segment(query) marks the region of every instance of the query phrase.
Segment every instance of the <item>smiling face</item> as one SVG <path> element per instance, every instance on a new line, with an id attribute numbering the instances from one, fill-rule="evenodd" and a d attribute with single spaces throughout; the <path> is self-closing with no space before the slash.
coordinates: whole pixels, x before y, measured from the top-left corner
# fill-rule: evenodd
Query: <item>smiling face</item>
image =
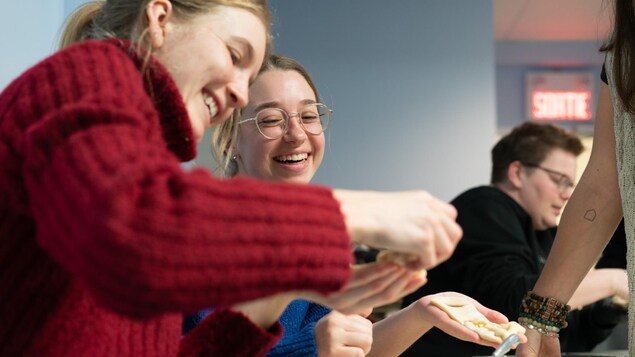
<path id="1" fill-rule="evenodd" d="M 306 133 L 299 123 L 297 115 L 289 119 L 288 131 L 279 139 L 268 139 L 261 135 L 254 121 L 243 123 L 239 128 L 236 150 L 239 157 L 239 174 L 272 181 L 281 181 L 299 183 L 309 183 L 320 165 L 324 154 L 325 137 L 323 133 L 316 135 Z M 259 75 L 250 88 L 250 101 L 242 114 L 242 118 L 253 118 L 261 108 L 274 106 L 283 110 L 288 113 L 298 112 L 309 103 L 316 103 L 315 93 L 302 75 L 295 71 L 287 70 L 272 70 Z"/>
<path id="2" fill-rule="evenodd" d="M 536 230 L 543 230 L 557 226 L 557 218 L 561 213 L 563 206 L 570 197 L 572 192 L 572 188 L 561 189 L 557 183 L 559 177 L 542 169 L 522 166 L 519 179 L 520 183 L 517 194 L 516 199 L 521 206 L 528 212 L 531 217 Z M 554 149 L 539 166 L 545 169 L 550 170 L 564 174 L 572 183 L 576 174 L 576 155 L 560 149 Z"/>
<path id="3" fill-rule="evenodd" d="M 150 2 L 147 12 L 150 24 L 150 33 L 155 50 L 154 57 L 167 68 L 179 89 L 188 112 L 196 140 L 200 142 L 206 128 L 226 120 L 234 108 L 243 107 L 248 103 L 248 84 L 256 75 L 262 63 L 266 47 L 266 27 L 259 18 L 249 11 L 239 8 L 220 6 L 212 12 L 189 19 L 179 19 L 172 10 L 170 3 L 164 0 Z"/>

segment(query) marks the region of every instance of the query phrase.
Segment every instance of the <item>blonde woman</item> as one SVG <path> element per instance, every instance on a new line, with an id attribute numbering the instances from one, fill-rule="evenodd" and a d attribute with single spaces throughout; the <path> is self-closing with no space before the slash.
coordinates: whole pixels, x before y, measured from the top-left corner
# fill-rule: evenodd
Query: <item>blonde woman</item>
<path id="1" fill-rule="evenodd" d="M 417 254 L 420 266 L 431 266 L 448 257 L 461 234 L 449 205 L 444 220 L 429 219 L 430 199 L 426 194 L 379 194 L 284 184 L 269 184 L 249 179 L 221 182 L 204 170 L 182 171 L 180 163 L 195 157 L 195 147 L 207 127 L 224 122 L 234 109 L 247 105 L 249 81 L 254 79 L 269 47 L 269 13 L 265 0 L 106 0 L 87 3 L 70 18 L 61 41 L 64 48 L 17 77 L 0 95 L 0 255 L 2 290 L 0 297 L 0 356 L 170 356 L 180 354 L 261 355 L 279 338 L 280 330 L 275 320 L 248 317 L 229 308 L 220 309 L 181 341 L 182 314 L 209 306 L 224 306 L 280 294 L 304 293 L 318 297 L 343 289 L 342 298 L 329 302 L 336 309 L 364 308 L 387 300 L 392 290 L 376 289 L 403 280 L 403 272 L 389 268 L 352 275 L 350 247 L 353 241 Z M 295 254 L 278 254 L 282 248 Z M 316 241 L 323 248 L 316 252 Z"/>

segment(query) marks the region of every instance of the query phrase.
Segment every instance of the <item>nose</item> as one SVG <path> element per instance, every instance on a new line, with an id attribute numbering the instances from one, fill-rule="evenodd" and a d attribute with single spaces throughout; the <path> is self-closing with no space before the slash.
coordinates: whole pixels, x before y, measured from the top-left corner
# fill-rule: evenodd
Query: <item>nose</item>
<path id="1" fill-rule="evenodd" d="M 288 121 L 288 127 L 286 132 L 284 135 L 285 141 L 292 142 L 301 142 L 305 140 L 307 136 L 305 131 L 302 125 L 301 127 L 299 114 L 295 113 L 291 113 L 293 114 L 289 114 Z"/>
<path id="2" fill-rule="evenodd" d="M 234 108 L 240 108 L 245 107 L 248 103 L 248 99 L 249 81 L 246 79 L 238 79 L 233 82 L 229 83 L 227 87 L 229 99 L 229 105 Z"/>
<path id="3" fill-rule="evenodd" d="M 564 187 L 564 188 L 560 190 L 560 195 L 563 200 L 566 201 L 570 198 L 573 192 L 574 188 L 572 187 Z"/>

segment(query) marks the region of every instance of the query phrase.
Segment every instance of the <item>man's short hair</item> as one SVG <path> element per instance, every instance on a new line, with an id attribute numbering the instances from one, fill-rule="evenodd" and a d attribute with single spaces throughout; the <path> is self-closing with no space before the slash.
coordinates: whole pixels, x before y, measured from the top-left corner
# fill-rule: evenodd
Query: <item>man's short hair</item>
<path id="1" fill-rule="evenodd" d="M 501 183 L 507 179 L 507 170 L 510 164 L 515 161 L 519 161 L 523 164 L 528 165 L 540 165 L 554 149 L 561 149 L 574 155 L 577 156 L 585 149 L 580 139 L 575 135 L 558 126 L 547 123 L 525 122 L 500 139 L 491 151 L 492 164 L 491 181 L 492 184 Z"/>

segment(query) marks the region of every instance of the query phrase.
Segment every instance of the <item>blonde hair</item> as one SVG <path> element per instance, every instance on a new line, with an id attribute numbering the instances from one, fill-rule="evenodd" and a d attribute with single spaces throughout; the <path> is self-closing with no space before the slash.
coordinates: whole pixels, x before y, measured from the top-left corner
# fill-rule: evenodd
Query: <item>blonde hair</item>
<path id="1" fill-rule="evenodd" d="M 137 48 L 144 48 L 148 56 L 151 55 L 151 44 L 147 37 L 148 29 L 148 20 L 145 14 L 145 10 L 150 0 L 99 0 L 89 2 L 77 8 L 67 19 L 62 30 L 58 47 L 62 49 L 72 44 L 83 40 L 117 38 L 130 40 Z M 271 46 L 271 38 L 270 34 L 271 14 L 267 6 L 267 0 L 170 0 L 175 14 L 181 18 L 191 18 L 203 13 L 209 12 L 220 6 L 241 8 L 251 12 L 260 19 L 265 26 L 267 33 L 267 54 Z"/>
<path id="2" fill-rule="evenodd" d="M 230 118 L 219 125 L 213 130 L 211 144 L 211 151 L 214 161 L 218 164 L 217 173 L 222 177 L 234 177 L 238 172 L 237 159 L 233 156 L 237 155 L 235 145 L 238 138 L 238 123 L 241 119 L 242 109 L 236 109 Z M 320 101 L 318 92 L 314 82 L 307 70 L 297 61 L 292 58 L 278 54 L 270 54 L 266 59 L 258 75 L 259 76 L 266 72 L 275 70 L 286 71 L 294 71 L 300 74 L 307 82 L 315 94 L 316 100 Z"/>

